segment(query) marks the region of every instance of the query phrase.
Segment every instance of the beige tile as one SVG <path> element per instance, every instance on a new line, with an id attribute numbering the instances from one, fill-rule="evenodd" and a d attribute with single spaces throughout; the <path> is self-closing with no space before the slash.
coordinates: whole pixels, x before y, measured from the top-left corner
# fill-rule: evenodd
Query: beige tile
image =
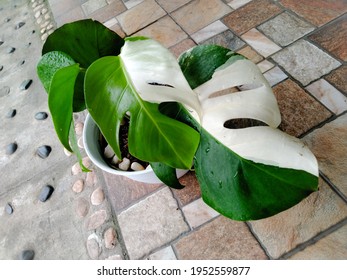
<path id="1" fill-rule="evenodd" d="M 189 227 L 184 220 L 181 212 L 178 207 L 177 203 L 169 189 L 167 187 L 160 190 L 124 211 L 118 216 L 118 221 L 121 228 L 123 237 L 130 259 L 139 259 L 144 257 L 156 249 L 172 241 L 185 232 L 189 231 Z"/>
<path id="2" fill-rule="evenodd" d="M 195 33 L 190 36 L 198 43 L 202 42 L 228 29 L 220 20 L 217 21 L 209 25 Z"/>
<path id="3" fill-rule="evenodd" d="M 233 8 L 233 9 L 237 9 L 252 1 L 253 0 L 233 0 L 229 1 L 230 3 L 227 4 Z"/>
<path id="4" fill-rule="evenodd" d="M 187 33 L 192 34 L 222 17 L 232 11 L 230 7 L 225 4 L 220 0 L 195 0 L 190 3 L 186 5 L 172 13 L 173 18 Z"/>
<path id="5" fill-rule="evenodd" d="M 145 1 L 146 0 L 130 0 L 128 1 L 124 1 L 124 3 L 128 10 L 129 9 L 130 9 L 141 3 Z"/>
<path id="6" fill-rule="evenodd" d="M 130 35 L 149 25 L 160 18 L 166 15 L 166 12 L 153 0 L 146 0 L 118 16 L 116 16 L 122 28 L 127 35 Z"/>
<path id="7" fill-rule="evenodd" d="M 184 5 L 191 1 L 191 0 L 157 0 L 158 4 L 169 13 L 170 13 Z"/>
<path id="8" fill-rule="evenodd" d="M 172 247 L 170 246 L 168 246 L 152 254 L 147 258 L 150 260 L 177 260 L 177 259 Z"/>
<path id="9" fill-rule="evenodd" d="M 316 243 L 310 246 L 290 257 L 290 259 L 299 260 L 347 260 L 347 224 L 334 232 L 323 238 Z"/>
<path id="10" fill-rule="evenodd" d="M 309 240 L 316 235 L 339 222 L 347 217 L 347 204 L 321 180 L 319 191 L 312 194 L 300 203 L 293 207 L 272 217 L 265 219 L 251 222 L 252 229 L 258 238 L 272 258 L 277 258 L 290 251 L 302 243 Z"/>
<path id="11" fill-rule="evenodd" d="M 133 35 L 138 36 L 143 36 L 151 38 L 159 42 L 168 48 L 187 38 L 188 37 L 186 33 L 168 16 L 167 16 L 154 23 Z"/>
<path id="12" fill-rule="evenodd" d="M 264 76 L 267 80 L 271 86 L 273 86 L 281 82 L 287 78 L 289 77 L 277 66 L 273 68 L 265 73 L 264 72 Z"/>
<path id="13" fill-rule="evenodd" d="M 88 0 L 88 1 L 82 4 L 82 8 L 87 16 L 88 16 L 93 13 L 99 9 L 100 9 L 106 6 L 107 4 L 106 0 Z"/>
<path id="14" fill-rule="evenodd" d="M 267 259 L 266 255 L 261 247 L 250 231 L 245 223 L 231 220 L 222 216 L 220 216 L 211 222 L 203 226 L 197 230 L 180 239 L 174 246 L 178 259 L 187 260 L 238 260 L 245 259 L 249 260 L 260 259 Z"/>
<path id="15" fill-rule="evenodd" d="M 65 24 L 68 23 L 86 18 L 84 13 L 81 7 L 79 6 L 77 7 L 72 9 L 64 13 L 59 16 L 55 17 L 55 20 L 58 28 Z"/>
<path id="16" fill-rule="evenodd" d="M 316 156 L 319 163 L 319 168 L 342 193 L 347 197 L 347 155 L 347 115 L 345 114 L 333 121 L 316 130 L 304 137 L 304 140 L 312 151 Z"/>
<path id="17" fill-rule="evenodd" d="M 339 114 L 347 110 L 347 97 L 345 96 L 334 87 L 326 81 L 323 79 L 321 79 L 317 81 L 306 87 L 306 91 L 307 90 L 314 96 L 323 104 L 335 114 Z"/>
<path id="18" fill-rule="evenodd" d="M 114 17 L 127 10 L 126 9 L 126 8 L 121 0 L 117 0 L 119 1 L 115 1 L 110 4 L 105 6 L 102 8 L 97 10 L 89 15 L 89 17 L 90 17 L 101 22 L 105 22 Z"/>
<path id="19" fill-rule="evenodd" d="M 201 199 L 196 200 L 193 202 L 187 205 L 182 209 L 187 221 L 191 227 L 191 228 L 195 228 L 207 222 L 213 218 L 219 215 L 220 214 L 210 207 L 200 198 Z"/>
<path id="20" fill-rule="evenodd" d="M 280 50 L 281 50 L 281 48 L 257 30 L 254 28 L 249 31 L 240 37 L 245 41 L 254 49 L 265 58 L 275 53 Z"/>
<path id="21" fill-rule="evenodd" d="M 174 46 L 170 48 L 170 51 L 178 58 L 182 53 L 191 48 L 195 46 L 196 46 L 196 44 L 193 40 L 189 39 L 186 39 L 182 41 Z"/>
<path id="22" fill-rule="evenodd" d="M 274 64 L 273 64 L 267 60 L 264 60 L 260 62 L 257 65 L 260 69 L 262 73 L 263 73 L 273 68 L 274 66 Z"/>
<path id="23" fill-rule="evenodd" d="M 263 60 L 264 58 L 253 49 L 249 46 L 247 46 L 238 51 L 239 54 L 241 54 L 250 60 L 254 63 L 257 63 Z"/>

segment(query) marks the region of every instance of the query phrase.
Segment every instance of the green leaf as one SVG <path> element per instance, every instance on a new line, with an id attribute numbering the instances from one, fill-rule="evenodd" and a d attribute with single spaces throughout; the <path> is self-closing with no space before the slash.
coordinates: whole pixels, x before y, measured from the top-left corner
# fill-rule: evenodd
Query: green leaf
<path id="1" fill-rule="evenodd" d="M 142 99 L 139 93 L 134 87 L 134 81 L 126 70 L 120 57 L 106 57 L 98 60 L 89 67 L 86 74 L 85 87 L 85 95 L 87 107 L 91 115 L 99 127 L 106 140 L 120 158 L 119 137 L 118 133 L 120 125 L 126 113 L 129 112 L 130 116 L 130 120 L 128 140 L 129 152 L 134 156 L 144 161 L 151 162 L 161 162 L 174 168 L 189 169 L 192 163 L 195 152 L 199 142 L 199 135 L 195 130 L 180 122 L 165 116 L 159 112 L 158 104 L 145 101 Z M 160 91 L 156 86 L 152 86 L 154 92 Z M 165 91 L 161 91 L 164 95 Z"/>
<path id="2" fill-rule="evenodd" d="M 111 30 L 107 28 L 99 22 L 89 19 L 81 20 L 66 24 L 54 31 L 47 39 L 42 50 L 42 54 L 43 54 L 53 51 L 61 51 L 70 55 L 76 62 L 80 64 L 82 68 L 88 68 L 91 63 L 101 57 L 111 55 L 118 55 L 124 43 L 124 40 Z"/>
<path id="3" fill-rule="evenodd" d="M 150 163 L 151 166 L 157 177 L 164 183 L 171 188 L 180 189 L 184 188 L 184 185 L 181 185 L 176 175 L 176 169 L 166 165 L 162 163 L 156 162 L 158 163 Z"/>
<path id="4" fill-rule="evenodd" d="M 188 81 L 190 85 L 193 89 L 211 79 L 214 73 L 215 69 L 224 64 L 228 60 L 233 57 L 233 60 L 240 59 L 244 59 L 244 57 L 240 55 L 235 53 L 230 50 L 218 45 L 201 45 L 193 48 L 181 54 L 179 58 L 179 63 L 181 67 L 183 73 Z"/>
<path id="5" fill-rule="evenodd" d="M 49 107 L 52 117 L 55 129 L 58 137 L 61 142 L 66 149 L 72 152 L 69 142 L 69 135 L 70 127 L 72 119 L 74 90 L 75 82 L 80 70 L 78 64 L 73 64 L 73 65 L 60 69 L 56 71 L 51 82 L 49 90 L 48 103 Z"/>

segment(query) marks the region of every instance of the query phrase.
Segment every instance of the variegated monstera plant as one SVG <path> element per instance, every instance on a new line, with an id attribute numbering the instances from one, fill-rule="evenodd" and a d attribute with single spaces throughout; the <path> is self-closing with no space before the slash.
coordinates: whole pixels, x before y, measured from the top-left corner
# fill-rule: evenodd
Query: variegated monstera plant
<path id="1" fill-rule="evenodd" d="M 142 37 L 122 38 L 96 21 L 84 20 L 64 25 L 49 36 L 43 47 L 43 55 L 38 65 L 38 74 L 48 94 L 49 107 L 57 134 L 65 148 L 76 153 L 81 158 L 76 142 L 72 113 L 87 109 L 108 143 L 120 158 L 119 127 L 126 114 L 130 116 L 128 141 L 130 153 L 137 158 L 150 163 L 157 176 L 170 187 L 182 188 L 175 175 L 175 168 L 190 169 L 193 163 L 204 201 L 223 215 L 236 220 L 252 220 L 267 217 L 292 207 L 318 188 L 318 168 L 316 158 L 301 141 L 277 129 L 281 121 L 280 113 L 271 88 L 257 67 L 250 61 L 232 51 L 216 45 L 197 46 L 182 54 L 178 60 L 165 48 L 154 40 Z M 235 120 L 253 119 L 262 125 L 239 128 L 230 126 Z"/>

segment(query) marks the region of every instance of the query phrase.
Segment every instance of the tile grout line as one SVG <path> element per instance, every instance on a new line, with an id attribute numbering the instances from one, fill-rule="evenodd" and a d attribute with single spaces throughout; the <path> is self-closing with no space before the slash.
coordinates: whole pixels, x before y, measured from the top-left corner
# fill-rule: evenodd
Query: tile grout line
<path id="1" fill-rule="evenodd" d="M 347 204 L 347 197 L 340 191 L 339 187 L 334 184 L 329 178 L 329 177 L 324 174 L 320 169 L 319 171 L 320 177 L 324 180 L 335 193 Z"/>

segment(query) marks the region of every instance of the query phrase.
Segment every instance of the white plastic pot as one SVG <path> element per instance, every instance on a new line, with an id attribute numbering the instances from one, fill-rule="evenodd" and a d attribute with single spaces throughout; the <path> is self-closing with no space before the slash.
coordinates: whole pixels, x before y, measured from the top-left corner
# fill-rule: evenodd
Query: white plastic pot
<path id="1" fill-rule="evenodd" d="M 88 114 L 86 118 L 84 126 L 83 135 L 84 147 L 87 154 L 90 159 L 96 166 L 105 171 L 112 174 L 125 176 L 136 181 L 153 184 L 156 183 L 162 183 L 150 167 L 145 170 L 141 171 L 123 171 L 114 169 L 110 167 L 104 159 L 98 139 L 99 139 L 100 132 L 98 127 L 90 115 Z M 182 176 L 188 172 L 188 170 L 175 170 L 178 178 Z"/>

